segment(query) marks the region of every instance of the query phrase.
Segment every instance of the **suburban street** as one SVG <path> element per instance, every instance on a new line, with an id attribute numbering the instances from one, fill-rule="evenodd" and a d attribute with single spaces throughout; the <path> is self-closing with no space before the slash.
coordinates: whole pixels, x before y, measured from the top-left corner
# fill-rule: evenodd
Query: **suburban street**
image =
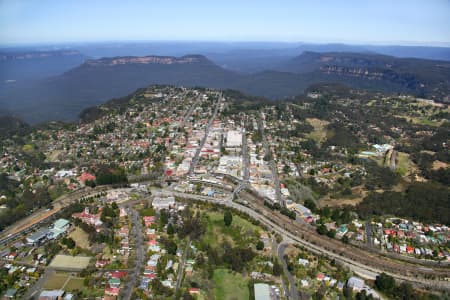
<path id="1" fill-rule="evenodd" d="M 131 209 L 129 205 L 127 209 L 132 223 L 131 235 L 134 242 L 135 256 L 134 267 L 128 275 L 128 279 L 122 291 L 122 295 L 121 299 L 129 300 L 132 296 L 133 290 L 137 285 L 137 281 L 142 267 L 144 263 L 145 253 L 143 237 L 143 229 L 140 220 L 139 214 L 135 209 Z"/>
<path id="2" fill-rule="evenodd" d="M 288 279 L 290 287 L 289 290 L 289 299 L 294 300 L 298 300 L 299 298 L 299 294 L 298 290 L 296 286 L 296 281 L 295 279 L 289 271 L 287 265 L 286 261 L 284 257 L 285 251 L 287 244 L 283 242 L 279 244 L 278 243 L 277 251 L 277 255 L 282 265 L 284 273 Z"/>
<path id="3" fill-rule="evenodd" d="M 43 274 L 33 286 L 28 289 L 24 296 L 24 299 L 31 300 L 31 299 L 35 299 L 37 295 L 42 289 L 45 283 L 55 272 L 55 270 L 51 268 L 46 268 L 44 273 Z"/>
<path id="4" fill-rule="evenodd" d="M 183 255 L 178 268 L 177 274 L 177 278 L 174 291 L 175 297 L 174 295 L 174 300 L 177 300 L 177 292 L 179 289 L 181 285 L 184 275 L 184 271 L 186 260 L 188 256 L 189 251 L 191 246 L 191 241 L 192 240 L 188 239 L 186 246 L 183 252 Z"/>
<path id="5" fill-rule="evenodd" d="M 184 128 L 186 123 L 192 115 L 193 112 L 197 106 L 200 101 L 200 97 L 202 96 L 197 96 L 195 101 L 193 105 L 189 107 L 185 115 L 183 116 L 182 121 L 178 126 L 178 129 Z M 178 130 L 175 136 L 171 138 L 170 144 L 169 145 L 169 149 L 172 149 L 174 143 L 177 139 L 180 134 L 181 134 L 180 130 Z"/>

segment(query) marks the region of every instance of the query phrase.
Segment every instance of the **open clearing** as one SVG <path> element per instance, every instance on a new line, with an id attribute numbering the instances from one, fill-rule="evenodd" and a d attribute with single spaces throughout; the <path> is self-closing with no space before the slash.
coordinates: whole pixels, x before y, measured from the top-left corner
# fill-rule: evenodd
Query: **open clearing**
<path id="1" fill-rule="evenodd" d="M 47 161 L 51 162 L 58 161 L 58 157 L 61 155 L 62 151 L 60 150 L 55 150 L 51 152 L 47 157 Z"/>
<path id="2" fill-rule="evenodd" d="M 52 290 L 57 289 L 61 289 L 64 285 L 68 279 L 70 275 L 67 273 L 54 273 L 51 277 L 50 276 L 46 282 L 45 281 L 44 288 L 47 289 Z"/>
<path id="3" fill-rule="evenodd" d="M 254 225 L 248 221 L 234 214 L 233 215 L 232 223 L 229 228 L 224 225 L 223 216 L 223 212 L 205 212 L 209 218 L 206 232 L 204 236 L 204 241 L 211 245 L 217 244 L 223 241 L 225 235 L 233 237 L 235 234 L 240 235 L 246 236 L 251 235 L 255 233 L 255 231 L 262 231 L 259 227 Z M 233 244 L 233 240 L 228 239 L 227 240 Z"/>
<path id="4" fill-rule="evenodd" d="M 327 132 L 325 127 L 329 124 L 329 122 L 324 120 L 322 120 L 315 118 L 307 118 L 306 120 L 314 129 L 314 131 L 308 134 L 307 137 L 313 139 L 317 144 L 321 144 L 327 137 Z"/>
<path id="5" fill-rule="evenodd" d="M 78 227 L 76 227 L 74 231 L 70 233 L 69 237 L 73 239 L 78 247 L 85 249 L 89 249 L 90 245 L 89 244 L 88 238 L 88 234 Z"/>
<path id="6" fill-rule="evenodd" d="M 71 277 L 64 287 L 64 290 L 73 291 L 82 289 L 84 286 L 84 279 L 80 277 Z"/>
<path id="7" fill-rule="evenodd" d="M 365 197 L 367 196 L 367 192 L 364 190 L 362 186 L 357 186 L 359 187 L 353 187 L 352 190 L 352 196 L 348 197 L 344 197 L 336 198 L 325 197 L 321 199 L 320 200 L 318 204 L 319 207 L 323 207 L 327 206 L 332 207 L 339 207 L 347 205 L 354 206 L 355 206 L 362 202 Z"/>
<path id="8" fill-rule="evenodd" d="M 56 272 L 58 273 L 54 273 L 45 283 L 43 288 L 51 290 L 59 289 L 63 289 L 67 291 L 70 291 L 79 290 L 83 288 L 84 284 L 83 285 L 84 279 L 82 278 L 73 276 L 69 273 L 62 272 L 60 273 Z"/>
<path id="9" fill-rule="evenodd" d="M 213 279 L 215 284 L 214 293 L 215 300 L 217 300 L 245 299 L 245 300 L 249 299 L 248 279 L 247 279 L 238 273 L 234 273 L 226 269 L 216 269 L 214 272 Z"/>
<path id="10" fill-rule="evenodd" d="M 396 171 L 402 176 L 404 176 L 410 173 L 411 166 L 411 162 L 409 158 L 409 154 L 402 152 L 398 152 L 397 156 L 397 160 Z"/>
<path id="11" fill-rule="evenodd" d="M 87 267 L 91 259 L 91 257 L 82 256 L 78 256 L 60 255 L 56 255 L 52 262 L 50 263 L 50 267 L 51 267 L 58 270 L 71 270 L 75 271 L 77 270 L 81 271 Z"/>
<path id="12" fill-rule="evenodd" d="M 447 163 L 437 160 L 436 159 L 433 163 L 432 168 L 433 170 L 437 170 L 441 168 L 445 168 L 444 169 L 448 167 L 449 165 Z"/>

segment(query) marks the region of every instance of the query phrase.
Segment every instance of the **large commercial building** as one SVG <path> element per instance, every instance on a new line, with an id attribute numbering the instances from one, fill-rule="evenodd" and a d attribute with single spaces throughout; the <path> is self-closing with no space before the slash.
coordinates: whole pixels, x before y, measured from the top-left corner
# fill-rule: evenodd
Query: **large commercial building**
<path id="1" fill-rule="evenodd" d="M 27 244 L 32 246 L 37 245 L 47 240 L 50 234 L 50 230 L 47 228 L 42 228 L 32 234 L 26 238 Z"/>
<path id="2" fill-rule="evenodd" d="M 226 144 L 226 148 L 234 148 L 241 147 L 242 145 L 242 132 L 237 130 L 229 130 L 227 133 L 227 135 L 226 140 L 227 138 Z"/>

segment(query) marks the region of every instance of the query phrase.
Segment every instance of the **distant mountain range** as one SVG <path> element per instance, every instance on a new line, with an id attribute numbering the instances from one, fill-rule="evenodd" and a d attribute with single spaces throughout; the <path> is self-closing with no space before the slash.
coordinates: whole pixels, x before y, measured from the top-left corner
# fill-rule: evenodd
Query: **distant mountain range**
<path id="1" fill-rule="evenodd" d="M 428 60 L 413 58 L 399 58 L 385 55 L 361 53 L 323 53 L 305 52 L 275 69 L 282 71 L 300 74 L 315 73 L 320 73 L 324 81 L 337 80 L 335 81 L 346 83 L 352 86 L 390 91 L 404 92 L 418 95 L 426 97 L 433 97 L 441 101 L 446 101 L 450 93 L 450 62 L 444 61 Z M 353 79 L 358 79 L 358 82 L 353 82 Z M 371 86 L 366 87 L 367 83 Z"/>
<path id="2" fill-rule="evenodd" d="M 60 74 L 83 63 L 86 57 L 78 51 L 74 50 L 39 51 L 0 51 L 0 88 L 15 82 L 23 82 L 31 80 L 41 79 Z"/>
<path id="3" fill-rule="evenodd" d="M 448 101 L 450 86 L 450 62 L 420 59 L 404 58 L 368 53 L 332 52 L 323 53 L 305 52 L 298 56 L 280 63 L 269 70 L 252 73 L 242 73 L 223 68 L 202 55 L 187 55 L 179 57 L 167 56 L 129 56 L 94 59 L 87 59 L 79 53 L 70 51 L 63 55 L 79 59 L 85 62 L 59 75 L 22 82 L 4 83 L 4 88 L 0 90 L 0 106 L 32 123 L 48 120 L 74 120 L 82 109 L 99 104 L 109 99 L 124 96 L 141 87 L 151 84 L 163 84 L 235 89 L 251 94 L 274 99 L 300 95 L 310 84 L 332 82 L 343 83 L 355 88 L 360 88 L 390 92 L 410 93 L 424 97 L 430 97 L 444 102 Z"/>

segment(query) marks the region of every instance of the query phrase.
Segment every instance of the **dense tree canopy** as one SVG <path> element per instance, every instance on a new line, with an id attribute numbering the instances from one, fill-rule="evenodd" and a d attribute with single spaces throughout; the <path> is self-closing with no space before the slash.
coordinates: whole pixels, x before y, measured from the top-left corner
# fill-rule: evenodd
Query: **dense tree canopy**
<path id="1" fill-rule="evenodd" d="M 408 187 L 405 193 L 395 192 L 389 191 L 381 193 L 370 193 L 357 207 L 357 211 L 361 216 L 366 217 L 373 215 L 377 215 L 390 214 L 402 217 L 409 217 L 413 219 L 428 222 L 434 222 L 450 224 L 450 198 L 448 187 L 436 183 L 428 182 L 423 183 L 419 182 L 415 182 Z"/>

